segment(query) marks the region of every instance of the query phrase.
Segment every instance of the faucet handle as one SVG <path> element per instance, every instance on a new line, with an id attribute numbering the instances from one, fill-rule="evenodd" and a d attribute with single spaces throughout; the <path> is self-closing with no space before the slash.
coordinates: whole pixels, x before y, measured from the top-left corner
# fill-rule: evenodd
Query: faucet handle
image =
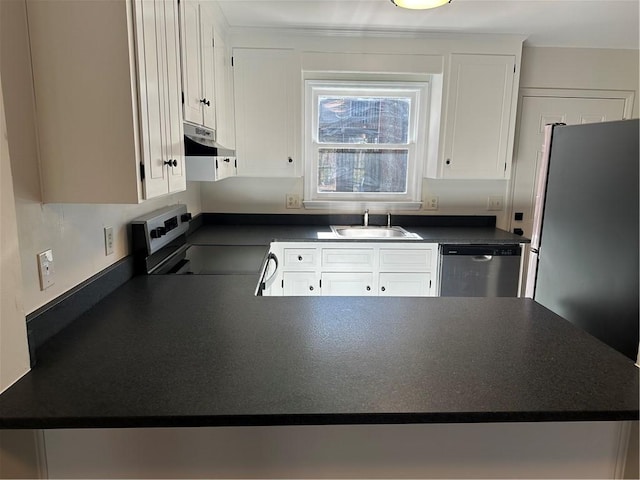
<path id="1" fill-rule="evenodd" d="M 387 227 L 390 228 L 391 228 L 391 214 L 389 211 L 387 214 Z"/>

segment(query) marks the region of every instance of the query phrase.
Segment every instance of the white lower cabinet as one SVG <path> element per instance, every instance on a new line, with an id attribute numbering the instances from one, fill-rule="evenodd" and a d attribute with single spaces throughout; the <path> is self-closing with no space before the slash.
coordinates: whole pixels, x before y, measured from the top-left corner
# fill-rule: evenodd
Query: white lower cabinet
<path id="1" fill-rule="evenodd" d="M 317 273 L 312 271 L 310 272 L 305 272 L 291 271 L 289 272 L 283 272 L 281 281 L 282 295 L 287 296 L 316 296 L 321 294 Z"/>
<path id="2" fill-rule="evenodd" d="M 379 274 L 379 290 L 378 295 L 383 296 L 434 296 L 431 292 L 432 279 L 430 273 L 394 273 L 386 272 Z"/>
<path id="3" fill-rule="evenodd" d="M 374 284 L 374 276 L 372 272 L 323 272 L 321 276 L 321 290 L 323 296 L 369 296 L 376 295 Z"/>
<path id="4" fill-rule="evenodd" d="M 355 243 L 335 242 L 273 242 L 270 251 L 281 263 L 262 292 L 266 296 L 291 296 L 312 295 L 335 296 L 436 296 L 438 291 L 436 283 L 438 264 L 438 245 L 433 243 L 379 243 L 359 242 Z"/>

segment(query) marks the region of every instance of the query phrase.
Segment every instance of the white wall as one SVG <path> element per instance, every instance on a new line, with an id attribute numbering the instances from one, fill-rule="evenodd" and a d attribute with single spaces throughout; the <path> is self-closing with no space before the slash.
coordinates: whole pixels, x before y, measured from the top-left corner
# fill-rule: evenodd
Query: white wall
<path id="1" fill-rule="evenodd" d="M 18 233 L 22 266 L 24 309 L 28 314 L 129 254 L 129 247 L 126 227 L 130 220 L 160 207 L 176 203 L 186 203 L 190 211 L 195 214 L 201 211 L 199 184 L 189 184 L 186 192 L 167 196 L 137 205 L 111 205 L 41 204 L 39 174 L 34 116 L 34 102 L 24 0 L 0 2 L 2 10 L 0 66 L 3 76 L 9 145 L 14 176 L 15 206 L 18 222 Z M 44 291 L 40 291 L 36 259 L 37 254 L 49 248 L 53 249 L 56 283 Z M 114 254 L 106 256 L 104 250 L 104 238 L 103 229 L 106 225 L 114 227 Z M 87 152 L 87 161 L 91 162 L 91 152 Z M 100 180 L 87 178 L 87 182 Z"/>

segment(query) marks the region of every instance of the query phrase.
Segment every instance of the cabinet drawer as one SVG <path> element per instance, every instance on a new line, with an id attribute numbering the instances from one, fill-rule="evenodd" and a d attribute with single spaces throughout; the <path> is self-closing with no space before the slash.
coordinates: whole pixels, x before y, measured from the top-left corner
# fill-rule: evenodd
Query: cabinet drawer
<path id="1" fill-rule="evenodd" d="M 287 269 L 294 269 L 296 270 L 314 268 L 317 264 L 317 250 L 312 248 L 295 249 L 285 248 L 283 252 L 284 266 Z"/>
<path id="2" fill-rule="evenodd" d="M 322 250 L 322 266 L 323 270 L 338 271 L 372 271 L 374 262 L 374 249 L 338 249 L 326 248 Z"/>
<path id="3" fill-rule="evenodd" d="M 380 271 L 396 271 L 400 272 L 421 271 L 431 271 L 435 253 L 433 249 L 380 249 L 379 263 Z"/>

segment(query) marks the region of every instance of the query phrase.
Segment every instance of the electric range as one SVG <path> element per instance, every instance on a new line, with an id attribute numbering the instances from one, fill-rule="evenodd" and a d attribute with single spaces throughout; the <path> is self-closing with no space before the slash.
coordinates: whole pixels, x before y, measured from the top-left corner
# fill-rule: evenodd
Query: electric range
<path id="1" fill-rule="evenodd" d="M 132 248 L 137 273 L 148 274 L 258 274 L 266 258 L 268 246 L 262 245 L 191 245 L 188 241 L 189 226 L 192 216 L 187 210 L 186 205 L 178 204 L 157 210 L 133 220 L 131 225 Z"/>

